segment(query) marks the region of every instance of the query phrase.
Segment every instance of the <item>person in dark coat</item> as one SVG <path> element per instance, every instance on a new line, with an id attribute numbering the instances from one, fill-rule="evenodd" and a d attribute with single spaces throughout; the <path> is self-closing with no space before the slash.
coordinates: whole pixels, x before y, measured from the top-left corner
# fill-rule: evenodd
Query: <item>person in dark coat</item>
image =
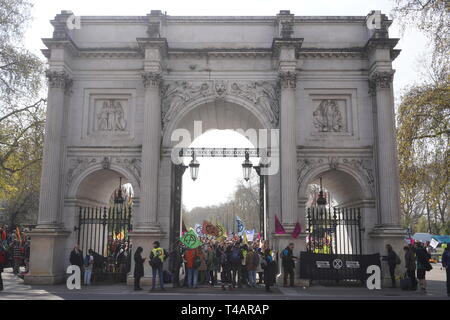
<path id="1" fill-rule="evenodd" d="M 135 264 L 134 271 L 134 290 L 138 291 L 143 289 L 140 286 L 140 280 L 144 275 L 144 263 L 146 259 L 141 256 L 143 249 L 142 247 L 138 247 L 134 255 L 134 260 Z"/>
<path id="2" fill-rule="evenodd" d="M 420 242 L 419 241 L 416 245 L 416 251 L 415 251 L 417 259 L 417 279 L 419 280 L 420 288 L 422 293 L 426 293 L 426 272 L 430 270 L 431 270 L 431 266 L 428 260 L 432 257 L 430 255 Z"/>
<path id="3" fill-rule="evenodd" d="M 282 256 L 283 278 L 283 286 L 287 288 L 287 284 L 288 276 L 290 277 L 290 286 L 294 288 L 295 265 L 295 261 L 298 257 L 293 256 L 294 243 L 290 243 L 282 252 Z"/>
<path id="4" fill-rule="evenodd" d="M 387 255 L 387 261 L 389 268 L 390 275 L 392 283 L 391 288 L 396 288 L 395 271 L 396 267 L 398 263 L 398 257 L 397 255 L 390 244 L 388 244 L 386 245 Z"/>
<path id="5" fill-rule="evenodd" d="M 71 265 L 75 265 L 79 267 L 81 271 L 82 269 L 83 271 L 83 253 L 80 249 L 79 245 L 77 244 L 71 252 L 70 254 L 70 258 L 69 260 Z"/>
<path id="6" fill-rule="evenodd" d="M 276 274 L 276 263 L 273 258 L 271 251 L 268 247 L 264 253 L 263 265 L 264 267 L 264 276 L 265 290 L 268 292 L 272 292 L 270 288 L 272 286 L 275 284 Z"/>
<path id="7" fill-rule="evenodd" d="M 4 266 L 6 265 L 7 259 L 7 252 L 3 245 L 2 239 L 0 237 L 0 291 L 3 291 L 4 287 L 3 286 L 2 273 L 4 270 Z M 1 237 L 1 233 L 0 235 Z"/>
<path id="8" fill-rule="evenodd" d="M 447 247 L 446 247 L 442 256 L 442 266 L 445 268 L 446 272 L 446 278 L 447 294 L 450 298 L 450 249 L 447 243 Z"/>
<path id="9" fill-rule="evenodd" d="M 410 289 L 414 290 L 417 290 L 417 280 L 415 276 L 416 270 L 416 257 L 413 249 L 409 246 L 405 246 L 404 248 L 405 256 L 405 265 L 407 277 L 411 279 L 412 288 Z"/>

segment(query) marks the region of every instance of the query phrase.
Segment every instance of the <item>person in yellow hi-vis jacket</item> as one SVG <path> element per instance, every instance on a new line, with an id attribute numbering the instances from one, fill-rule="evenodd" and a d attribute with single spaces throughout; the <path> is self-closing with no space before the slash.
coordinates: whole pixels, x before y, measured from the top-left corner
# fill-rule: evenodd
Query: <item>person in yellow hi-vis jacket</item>
<path id="1" fill-rule="evenodd" d="M 150 291 L 151 291 L 155 290 L 156 284 L 156 276 L 158 272 L 159 274 L 159 278 L 161 290 L 165 290 L 164 288 L 163 273 L 163 262 L 167 259 L 168 255 L 168 254 L 165 250 L 160 247 L 160 243 L 157 241 L 153 242 L 154 248 L 151 250 L 149 263 L 152 268 L 152 287 Z"/>

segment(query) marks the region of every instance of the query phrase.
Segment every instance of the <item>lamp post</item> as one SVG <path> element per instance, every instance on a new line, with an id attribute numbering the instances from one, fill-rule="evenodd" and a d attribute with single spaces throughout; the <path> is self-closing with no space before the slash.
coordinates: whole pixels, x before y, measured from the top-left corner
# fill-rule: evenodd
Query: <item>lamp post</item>
<path id="1" fill-rule="evenodd" d="M 120 176 L 119 183 L 119 189 L 117 194 L 115 194 L 114 199 L 114 203 L 117 204 L 122 204 L 124 203 L 124 199 L 122 195 L 122 186 L 121 179 L 122 179 Z"/>
<path id="2" fill-rule="evenodd" d="M 325 209 L 327 202 L 326 198 L 324 196 L 322 185 L 322 177 L 320 177 L 320 187 L 319 196 L 317 200 L 317 204 L 320 210 L 321 211 Z"/>
<path id="3" fill-rule="evenodd" d="M 189 165 L 190 170 L 190 174 L 193 181 L 195 181 L 198 177 L 198 173 L 200 164 L 199 163 L 196 159 L 196 156 L 194 152 L 192 155 L 192 159 Z"/>
<path id="4" fill-rule="evenodd" d="M 242 164 L 244 180 L 247 181 L 250 179 L 251 172 L 253 165 L 249 159 L 249 154 L 247 150 L 245 153 L 245 160 Z"/>

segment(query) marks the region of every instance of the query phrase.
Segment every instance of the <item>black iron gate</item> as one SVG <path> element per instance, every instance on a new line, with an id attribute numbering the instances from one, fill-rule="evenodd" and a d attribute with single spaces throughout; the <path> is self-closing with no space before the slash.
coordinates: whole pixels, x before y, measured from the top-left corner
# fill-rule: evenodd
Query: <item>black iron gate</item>
<path id="1" fill-rule="evenodd" d="M 78 243 L 85 256 L 91 249 L 94 253 L 94 263 L 92 277 L 93 282 L 103 281 L 122 282 L 126 281 L 126 275 L 130 271 L 131 261 L 131 251 L 128 234 L 132 229 L 131 221 L 132 211 L 132 206 L 128 204 L 116 204 L 108 208 L 109 207 L 79 207 L 79 216 L 78 227 L 74 227 L 78 234 Z"/>
<path id="2" fill-rule="evenodd" d="M 308 208 L 307 214 L 308 226 L 307 231 L 308 235 L 307 242 L 307 251 L 312 253 L 327 254 L 362 254 L 363 250 L 362 245 L 361 216 L 360 208 L 333 208 L 333 211 L 323 208 L 318 207 Z"/>

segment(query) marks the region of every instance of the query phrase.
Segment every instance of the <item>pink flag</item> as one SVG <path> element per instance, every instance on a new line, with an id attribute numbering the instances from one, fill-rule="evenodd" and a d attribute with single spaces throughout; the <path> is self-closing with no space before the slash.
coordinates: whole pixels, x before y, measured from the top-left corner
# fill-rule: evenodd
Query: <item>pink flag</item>
<path id="1" fill-rule="evenodd" d="M 261 238 L 260 232 L 259 234 L 258 232 L 257 240 L 260 240 Z"/>
<path id="2" fill-rule="evenodd" d="M 278 234 L 284 234 L 286 233 L 283 226 L 281 224 L 276 215 L 275 216 L 275 233 Z"/>
<path id="3" fill-rule="evenodd" d="M 297 222 L 294 229 L 292 233 L 292 237 L 296 239 L 297 239 L 299 235 L 301 232 L 301 225 Z"/>

